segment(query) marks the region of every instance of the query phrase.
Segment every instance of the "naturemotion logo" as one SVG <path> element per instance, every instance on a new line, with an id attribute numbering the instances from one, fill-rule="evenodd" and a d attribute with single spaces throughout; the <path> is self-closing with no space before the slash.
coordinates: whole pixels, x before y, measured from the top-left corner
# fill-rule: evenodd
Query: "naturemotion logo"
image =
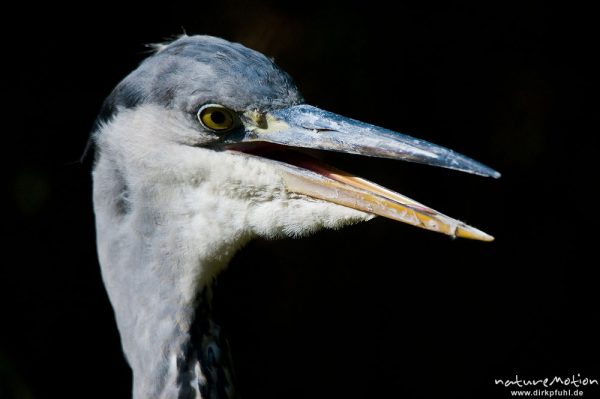
<path id="1" fill-rule="evenodd" d="M 567 376 L 556 376 L 540 378 L 525 378 L 515 374 L 514 378 L 504 379 L 497 378 L 493 380 L 496 385 L 510 388 L 510 397 L 580 397 L 584 396 L 584 392 L 583 388 L 594 386 L 599 386 L 599 381 L 595 378 L 589 378 L 578 373 Z"/>

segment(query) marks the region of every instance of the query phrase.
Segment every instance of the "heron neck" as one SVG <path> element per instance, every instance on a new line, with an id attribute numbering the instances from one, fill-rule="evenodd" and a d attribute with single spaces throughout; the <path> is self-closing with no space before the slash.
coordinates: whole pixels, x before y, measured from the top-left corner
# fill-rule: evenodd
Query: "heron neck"
<path id="1" fill-rule="evenodd" d="M 135 299 L 123 301 L 115 295 L 111 296 L 121 336 L 123 349 L 133 372 L 134 381 L 133 398 L 190 399 L 210 398 L 221 399 L 234 398 L 233 376 L 228 345 L 213 317 L 212 306 L 212 282 L 207 282 L 198 286 L 196 296 L 188 298 L 181 294 L 173 286 L 168 296 L 163 289 L 142 290 L 135 292 Z M 164 275 L 156 278 L 164 284 Z M 150 286 L 157 286 L 151 282 Z"/>
<path id="2" fill-rule="evenodd" d="M 154 180 L 152 186 L 134 181 L 135 173 L 125 179 L 110 156 L 102 154 L 97 162 L 94 172 L 94 205 L 96 217 L 97 244 L 103 279 L 114 310 L 124 352 L 133 371 L 135 399 L 147 399 L 228 398 L 229 365 L 219 329 L 211 317 L 211 288 L 214 278 L 227 264 L 235 252 L 252 237 L 243 231 L 243 219 L 231 216 L 232 203 L 211 197 L 212 191 L 205 187 L 206 182 L 191 179 L 185 184 L 174 176 Z"/>
<path id="3" fill-rule="evenodd" d="M 125 240 L 125 231 L 130 230 L 119 223 L 97 221 L 98 248 L 103 277 L 115 314 L 124 352 L 133 372 L 134 382 L 133 399 L 167 399 L 234 398 L 228 349 L 219 327 L 212 318 L 212 286 L 215 275 L 227 265 L 230 255 L 219 245 L 206 245 L 195 240 L 191 243 L 181 236 L 177 218 L 173 216 L 168 223 L 155 222 L 153 229 L 148 231 L 137 228 L 141 232 L 132 239 Z M 147 220 L 147 215 L 130 215 L 131 219 L 138 218 Z M 165 236 L 169 245 L 165 245 Z"/>

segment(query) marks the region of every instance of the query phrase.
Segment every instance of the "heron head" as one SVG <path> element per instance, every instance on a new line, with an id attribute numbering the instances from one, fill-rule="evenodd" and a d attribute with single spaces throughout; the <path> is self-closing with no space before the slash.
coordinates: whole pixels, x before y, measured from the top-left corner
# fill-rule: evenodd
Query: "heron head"
<path id="1" fill-rule="evenodd" d="M 185 36 L 157 50 L 117 86 L 105 103 L 95 135 L 99 156 L 110 158 L 115 181 L 122 181 L 127 191 L 115 205 L 121 213 L 142 197 L 161 204 L 178 204 L 164 207 L 172 212 L 194 212 L 203 207 L 231 222 L 260 235 L 298 234 L 324 227 L 334 227 L 379 215 L 450 235 L 489 241 L 493 237 L 406 197 L 358 177 L 325 164 L 305 153 L 305 149 L 343 152 L 361 155 L 405 160 L 449 168 L 485 176 L 499 177 L 498 173 L 480 163 L 437 145 L 331 113 L 305 104 L 292 79 L 265 56 L 244 46 L 209 36 Z"/>

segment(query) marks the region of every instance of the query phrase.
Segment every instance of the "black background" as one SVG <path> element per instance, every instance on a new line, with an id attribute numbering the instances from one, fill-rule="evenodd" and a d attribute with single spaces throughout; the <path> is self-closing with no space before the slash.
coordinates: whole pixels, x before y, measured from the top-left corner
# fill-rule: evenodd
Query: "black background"
<path id="1" fill-rule="evenodd" d="M 597 239 L 596 162 L 598 125 L 593 58 L 598 49 L 592 10 L 548 6 L 538 2 L 509 6 L 501 2 L 486 6 L 400 3 L 394 6 L 373 2 L 200 2 L 132 6 L 32 7 L 3 13 L 2 77 L 4 173 L 3 258 L 0 274 L 0 398 L 129 397 L 131 375 L 121 353 L 118 335 L 96 261 L 89 160 L 79 162 L 96 113 L 113 86 L 147 55 L 146 43 L 159 42 L 181 33 L 218 35 L 266 53 L 294 77 L 309 104 L 423 138 L 467 154 L 503 172 L 499 181 L 434 168 L 391 161 L 332 155 L 328 161 L 392 188 L 495 235 L 492 244 L 452 239 L 381 218 L 338 231 L 325 231 L 302 240 L 255 241 L 236 256 L 228 271 L 219 278 L 215 308 L 229 337 L 244 398 L 457 398 L 510 397 L 508 390 L 494 385 L 494 378 L 537 378 L 578 375 L 600 379 Z M 585 398 L 599 395 L 600 387 L 587 388 Z"/>

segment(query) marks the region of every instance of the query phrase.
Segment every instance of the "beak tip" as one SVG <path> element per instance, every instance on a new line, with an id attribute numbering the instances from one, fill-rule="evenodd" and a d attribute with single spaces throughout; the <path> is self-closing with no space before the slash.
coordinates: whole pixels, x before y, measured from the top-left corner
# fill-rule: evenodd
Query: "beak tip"
<path id="1" fill-rule="evenodd" d="M 495 237 L 490 235 L 486 235 L 488 236 L 486 237 L 481 241 L 489 242 L 491 242 L 495 241 Z"/>
<path id="2" fill-rule="evenodd" d="M 485 177 L 490 177 L 496 179 L 500 178 L 502 176 L 501 173 L 487 166 L 483 165 L 480 164 L 477 171 L 468 170 L 464 170 L 471 173 L 473 173 L 478 174 Z"/>
<path id="3" fill-rule="evenodd" d="M 455 236 L 468 239 L 477 240 L 487 242 L 491 242 L 495 240 L 494 237 L 480 230 L 470 226 L 465 226 L 461 227 L 458 227 L 455 232 Z"/>

